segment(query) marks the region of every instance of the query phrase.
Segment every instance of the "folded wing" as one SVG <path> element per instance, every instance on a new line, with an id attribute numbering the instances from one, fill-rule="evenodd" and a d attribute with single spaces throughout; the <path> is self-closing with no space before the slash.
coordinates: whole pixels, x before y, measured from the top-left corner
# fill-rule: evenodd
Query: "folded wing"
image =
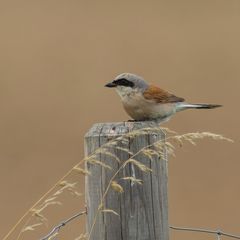
<path id="1" fill-rule="evenodd" d="M 157 103 L 172 103 L 183 102 L 184 100 L 185 99 L 176 96 L 171 93 L 168 92 L 158 87 L 151 85 L 143 94 L 146 99 L 155 101 Z"/>

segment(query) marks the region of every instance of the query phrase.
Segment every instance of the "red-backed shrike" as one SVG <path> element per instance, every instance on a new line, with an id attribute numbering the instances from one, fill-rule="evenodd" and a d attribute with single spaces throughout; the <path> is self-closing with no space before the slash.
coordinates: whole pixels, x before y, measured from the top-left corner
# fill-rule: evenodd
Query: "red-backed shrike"
<path id="1" fill-rule="evenodd" d="M 188 103 L 182 98 L 176 96 L 171 93 L 153 85 L 148 84 L 143 78 L 134 74 L 128 73 L 122 73 L 116 77 L 113 81 L 104 86 L 111 88 L 115 88 L 118 94 L 120 95 L 124 108 L 130 117 L 137 121 L 154 120 L 158 122 L 163 122 L 167 121 L 177 112 L 182 111 L 188 109 L 211 109 L 216 108 L 222 106 L 215 104 L 192 104 Z"/>

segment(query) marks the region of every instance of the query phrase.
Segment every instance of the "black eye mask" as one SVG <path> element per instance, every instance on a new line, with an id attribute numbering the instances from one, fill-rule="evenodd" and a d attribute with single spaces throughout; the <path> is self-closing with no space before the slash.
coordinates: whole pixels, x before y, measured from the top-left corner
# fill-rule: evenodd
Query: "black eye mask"
<path id="1" fill-rule="evenodd" d="M 134 83 L 130 81 L 126 80 L 128 79 L 123 78 L 121 79 L 120 79 L 113 81 L 113 83 L 119 86 L 134 87 Z"/>

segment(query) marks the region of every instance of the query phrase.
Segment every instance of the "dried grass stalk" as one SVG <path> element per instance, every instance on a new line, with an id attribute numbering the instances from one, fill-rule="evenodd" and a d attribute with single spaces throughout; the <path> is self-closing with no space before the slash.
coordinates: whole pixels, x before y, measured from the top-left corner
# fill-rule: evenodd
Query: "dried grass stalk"
<path id="1" fill-rule="evenodd" d="M 43 224 L 41 221 L 40 223 L 38 223 L 24 227 L 21 231 L 22 232 L 30 231 L 34 231 L 36 228 L 37 227 Z"/>
<path id="2" fill-rule="evenodd" d="M 119 216 L 119 214 L 115 211 L 111 209 L 105 209 L 101 210 L 102 212 L 107 213 L 111 213 L 117 216 Z"/>
<path id="3" fill-rule="evenodd" d="M 107 169 L 112 170 L 111 166 L 110 166 L 106 164 L 101 161 L 97 160 L 98 159 L 89 158 L 87 161 L 87 163 L 89 163 L 93 165 L 98 165 L 102 167 Z"/>
<path id="4" fill-rule="evenodd" d="M 85 175 L 90 175 L 91 173 L 86 169 L 85 169 L 78 167 L 74 167 L 73 170 L 80 174 Z"/>
<path id="5" fill-rule="evenodd" d="M 120 179 L 127 180 L 128 180 L 141 185 L 143 181 L 140 179 L 138 179 L 134 177 L 125 177 Z"/>
<path id="6" fill-rule="evenodd" d="M 152 169 L 149 168 L 145 165 L 136 160 L 131 158 L 132 159 L 129 159 L 125 162 L 123 166 L 125 167 L 127 164 L 131 163 L 138 167 L 141 171 L 146 172 L 152 172 Z"/>

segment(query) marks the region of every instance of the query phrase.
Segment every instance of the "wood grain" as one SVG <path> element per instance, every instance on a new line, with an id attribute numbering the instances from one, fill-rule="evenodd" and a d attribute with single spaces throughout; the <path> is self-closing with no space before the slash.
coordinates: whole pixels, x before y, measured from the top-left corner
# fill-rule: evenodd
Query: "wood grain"
<path id="1" fill-rule="evenodd" d="M 144 154 L 140 154 L 136 159 L 147 166 L 153 169 L 153 173 L 145 173 L 139 170 L 136 166 L 129 164 L 118 174 L 117 179 L 125 191 L 121 194 L 112 190 L 109 191 L 104 203 L 104 208 L 108 209 L 112 209 L 117 212 L 119 216 L 109 213 L 99 213 L 96 223 L 90 239 L 93 240 L 152 240 L 168 240 L 168 209 L 167 180 L 167 163 L 166 159 L 160 159 L 155 156 L 151 162 Z M 90 230 L 102 196 L 111 178 L 121 164 L 102 153 L 100 159 L 102 162 L 111 166 L 113 170 L 109 170 L 92 164 L 86 166 L 92 175 L 86 177 L 86 202 L 88 210 L 88 214 L 87 229 Z M 125 122 L 121 123 L 115 123 L 95 124 L 85 136 L 85 156 L 89 155 L 105 143 L 112 139 L 134 130 L 149 127 L 156 127 L 155 122 Z M 131 140 L 129 146 L 129 150 L 134 153 L 138 152 L 142 148 L 160 139 L 164 139 L 165 135 L 162 131 L 155 134 L 140 135 Z M 112 153 L 116 154 L 121 161 L 124 161 L 130 157 L 128 153 L 117 149 L 113 149 Z M 142 185 L 122 180 L 121 177 L 133 176 L 144 181 Z M 122 147 L 121 142 L 117 146 Z"/>

